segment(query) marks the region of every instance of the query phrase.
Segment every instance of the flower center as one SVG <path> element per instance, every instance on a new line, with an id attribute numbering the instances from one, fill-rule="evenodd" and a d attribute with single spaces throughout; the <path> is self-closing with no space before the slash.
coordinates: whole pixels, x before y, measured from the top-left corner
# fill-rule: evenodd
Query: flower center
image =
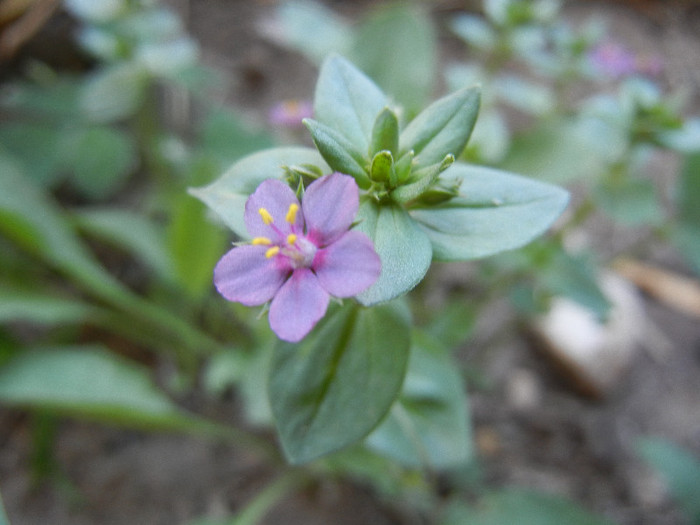
<path id="1" fill-rule="evenodd" d="M 255 237 L 252 241 L 252 245 L 258 245 L 269 246 L 265 253 L 265 258 L 271 258 L 281 255 L 287 257 L 291 265 L 294 269 L 311 267 L 317 250 L 317 246 L 303 235 L 293 233 L 289 233 L 283 241 L 279 241 L 275 243 L 270 239 L 266 237 Z M 285 217 L 285 221 L 290 224 L 292 228 L 292 232 L 296 229 L 294 225 L 299 208 L 298 204 L 291 203 Z M 266 208 L 260 208 L 258 211 L 265 224 L 272 226 L 281 239 L 283 235 L 279 229 L 275 227 L 273 218 Z"/>

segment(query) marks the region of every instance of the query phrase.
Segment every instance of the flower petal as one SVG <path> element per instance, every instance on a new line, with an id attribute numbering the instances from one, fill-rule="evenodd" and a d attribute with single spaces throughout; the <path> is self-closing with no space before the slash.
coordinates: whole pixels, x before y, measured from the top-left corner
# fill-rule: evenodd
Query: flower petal
<path id="1" fill-rule="evenodd" d="M 309 238 L 320 246 L 325 246 L 335 240 L 350 228 L 359 207 L 359 192 L 357 184 L 352 177 L 338 173 L 334 173 L 323 177 L 310 184 L 304 195 L 302 205 L 307 227 L 307 234 Z"/>
<path id="2" fill-rule="evenodd" d="M 294 193 L 288 185 L 277 179 L 267 179 L 260 184 L 255 191 L 246 201 L 244 216 L 245 224 L 249 234 L 253 237 L 266 237 L 276 242 L 282 242 L 285 236 L 291 232 L 291 225 L 285 220 L 291 204 L 300 205 Z M 300 209 L 296 215 L 294 223 L 297 232 L 303 231 L 304 219 Z M 266 210 L 274 221 L 272 225 L 266 224 L 259 211 L 261 208 Z"/>
<path id="3" fill-rule="evenodd" d="M 329 302 L 329 295 L 320 285 L 315 275 L 307 268 L 299 268 L 294 271 L 292 275 L 276 294 L 270 306 L 269 317 L 270 326 L 279 338 L 291 342 L 298 342 L 306 336 L 325 313 Z"/>
<path id="4" fill-rule="evenodd" d="M 214 284 L 221 295 L 231 301 L 239 302 L 247 306 L 255 306 L 263 304 L 271 299 L 287 279 L 290 269 L 285 263 L 287 258 L 266 258 L 265 253 L 268 247 L 247 245 L 234 248 L 225 254 L 217 264 L 214 270 Z"/>
<path id="5" fill-rule="evenodd" d="M 349 231 L 327 247 L 318 251 L 312 266 L 322 287 L 329 293 L 336 297 L 349 297 L 359 294 L 371 286 L 378 279 L 381 269 L 381 260 L 375 251 L 371 240 L 364 233 L 357 231 Z"/>

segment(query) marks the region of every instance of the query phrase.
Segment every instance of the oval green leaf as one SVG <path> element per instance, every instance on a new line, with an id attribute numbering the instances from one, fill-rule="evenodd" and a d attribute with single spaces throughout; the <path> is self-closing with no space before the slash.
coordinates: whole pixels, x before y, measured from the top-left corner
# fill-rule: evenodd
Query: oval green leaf
<path id="1" fill-rule="evenodd" d="M 372 201 L 366 201 L 361 204 L 357 217 L 359 222 L 357 229 L 364 232 L 372 239 L 376 251 L 380 257 L 382 265 L 380 276 L 374 285 L 357 297 L 360 302 L 367 306 L 393 299 L 411 290 L 422 280 L 430 265 L 432 257 L 431 243 L 429 238 L 403 208 L 395 204 L 378 204 Z"/>
<path id="2" fill-rule="evenodd" d="M 398 395 L 404 378 L 410 345 L 410 317 L 404 305 L 392 303 L 369 309 L 349 304 L 326 317 L 301 344 L 281 343 L 274 354 L 269 384 L 269 396 L 283 450 L 291 463 L 304 463 L 354 443 L 364 438 L 383 418 Z"/>
<path id="3" fill-rule="evenodd" d="M 566 207 L 569 197 L 568 192 L 555 186 L 498 170 L 458 163 L 447 171 L 452 179 L 462 179 L 459 196 L 439 206 L 412 210 L 412 217 L 431 241 L 435 259 L 446 261 L 468 260 L 483 257 L 522 246 L 541 234 L 556 220 Z"/>
<path id="4" fill-rule="evenodd" d="M 375 120 L 380 111 L 388 104 L 387 97 L 373 81 L 348 61 L 337 55 L 330 57 L 323 63 L 316 86 L 314 101 L 314 116 L 318 121 L 343 134 L 358 152 L 368 152 Z"/>

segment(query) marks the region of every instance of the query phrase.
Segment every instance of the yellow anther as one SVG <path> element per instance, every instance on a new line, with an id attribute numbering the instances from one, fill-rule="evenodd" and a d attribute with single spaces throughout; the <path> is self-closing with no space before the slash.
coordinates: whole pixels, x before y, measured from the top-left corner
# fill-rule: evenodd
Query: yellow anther
<path id="1" fill-rule="evenodd" d="M 288 211 L 286 215 L 286 220 L 289 224 L 293 224 L 296 220 L 296 216 L 299 209 L 299 205 L 295 203 L 291 203 L 289 207 Z"/>
<path id="2" fill-rule="evenodd" d="M 273 244 L 271 240 L 265 237 L 256 237 L 252 239 L 252 245 L 269 245 Z"/>
<path id="3" fill-rule="evenodd" d="M 270 258 L 275 256 L 276 255 L 280 252 L 280 247 L 278 246 L 272 246 L 266 251 L 265 256 L 266 258 Z"/>
<path id="4" fill-rule="evenodd" d="M 258 211 L 263 221 L 266 225 L 269 225 L 273 223 L 273 218 L 269 212 L 264 208 L 260 207 Z"/>
<path id="5" fill-rule="evenodd" d="M 295 234 L 289 234 L 287 237 L 287 243 L 291 245 L 295 243 L 297 239 L 297 235 Z"/>

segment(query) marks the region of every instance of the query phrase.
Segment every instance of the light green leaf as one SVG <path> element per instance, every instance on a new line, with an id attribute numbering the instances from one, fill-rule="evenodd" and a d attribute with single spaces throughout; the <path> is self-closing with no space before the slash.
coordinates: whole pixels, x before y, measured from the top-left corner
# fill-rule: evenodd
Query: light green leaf
<path id="1" fill-rule="evenodd" d="M 392 199 L 396 202 L 403 204 L 407 203 L 419 197 L 431 187 L 438 179 L 439 175 L 453 164 L 455 160 L 454 155 L 448 154 L 441 162 L 430 166 L 426 166 L 416 171 L 411 174 L 411 179 L 415 177 L 415 181 L 401 186 L 395 189 L 391 194 Z"/>
<path id="2" fill-rule="evenodd" d="M 410 317 L 404 305 L 392 303 L 369 309 L 349 304 L 326 317 L 301 344 L 280 344 L 273 358 L 269 387 L 269 396 L 279 435 L 286 457 L 293 463 L 303 463 L 352 444 L 364 438 L 383 418 L 398 395 L 405 374 L 410 344 Z"/>
<path id="3" fill-rule="evenodd" d="M 468 505 L 464 503 L 456 502 L 449 507 L 445 517 L 440 521 L 441 525 L 502 525 L 506 524 L 531 525 L 612 525 L 610 521 L 588 512 L 575 503 L 563 498 L 529 490 L 511 488 L 489 494 L 476 505 Z"/>
<path id="4" fill-rule="evenodd" d="M 320 63 L 330 53 L 345 53 L 350 46 L 353 37 L 353 33 L 349 23 L 341 18 L 332 10 L 317 2 L 301 0 L 283 2 L 275 12 L 275 17 L 268 22 L 263 23 L 262 30 L 267 37 L 286 46 L 297 50 L 314 62 Z"/>
<path id="5" fill-rule="evenodd" d="M 384 108 L 377 117 L 373 126 L 371 138 L 370 153 L 374 155 L 379 152 L 385 150 L 391 152 L 392 156 L 398 155 L 399 128 L 398 119 L 395 113 L 389 108 Z"/>
<path id="6" fill-rule="evenodd" d="M 31 252 L 42 257 L 59 269 L 104 297 L 123 298 L 126 291 L 121 284 L 102 268 L 71 228 L 66 218 L 54 202 L 44 193 L 27 179 L 16 166 L 0 154 L 0 215 L 3 219 L 0 223 L 0 231 Z"/>
<path id="7" fill-rule="evenodd" d="M 480 93 L 478 88 L 470 87 L 458 91 L 435 101 L 410 122 L 400 135 L 400 143 L 402 155 L 413 149 L 416 156 L 416 162 L 421 168 L 441 162 L 449 153 L 458 159 L 466 145 L 476 121 L 480 102 Z"/>
<path id="8" fill-rule="evenodd" d="M 375 119 L 388 103 L 387 97 L 374 82 L 347 60 L 336 55 L 326 59 L 321 68 L 316 86 L 314 101 L 314 115 L 315 119 L 345 136 L 357 152 L 368 154 Z"/>
<path id="9" fill-rule="evenodd" d="M 677 227 L 672 236 L 676 246 L 693 266 L 696 272 L 700 274 L 700 154 L 696 153 L 685 158 L 676 193 L 676 197 L 678 210 Z"/>
<path id="10" fill-rule="evenodd" d="M 39 124 L 23 122 L 7 122 L 0 124 L 0 144 L 16 161 L 22 165 L 26 174 L 34 181 L 43 186 L 50 186 L 56 182 L 60 174 L 59 165 L 59 134 L 57 130 L 43 123 Z"/>
<path id="11" fill-rule="evenodd" d="M 367 173 L 363 167 L 366 162 L 363 154 L 354 149 L 354 146 L 342 134 L 327 126 L 311 119 L 305 119 L 304 123 L 311 133 L 314 143 L 328 165 L 335 171 L 350 175 L 354 177 L 360 187 L 366 188 L 369 187 L 370 183 Z"/>
<path id="12" fill-rule="evenodd" d="M 356 31 L 351 57 L 357 65 L 387 93 L 402 106 L 409 115 L 413 115 L 424 106 L 435 85 L 437 58 L 436 31 L 429 14 L 418 5 L 395 4 L 381 6 L 362 21 Z M 391 49 L 391 53 L 387 54 L 386 49 Z"/>
<path id="13" fill-rule="evenodd" d="M 99 69 L 89 77 L 83 87 L 83 91 L 80 103 L 82 110 L 89 119 L 96 122 L 109 122 L 126 118 L 134 115 L 144 100 L 149 78 L 145 70 L 135 64 L 125 62 Z"/>
<path id="14" fill-rule="evenodd" d="M 13 291 L 0 288 L 0 323 L 23 321 L 45 325 L 61 325 L 82 323 L 93 313 L 93 307 L 74 299 L 53 297 L 32 292 Z"/>
<path id="15" fill-rule="evenodd" d="M 413 288 L 422 280 L 430 265 L 432 257 L 431 243 L 429 238 L 403 208 L 394 204 L 378 204 L 369 200 L 361 203 L 357 218 L 359 222 L 357 229 L 366 233 L 372 240 L 376 251 L 380 257 L 382 265 L 380 276 L 373 286 L 358 296 L 358 300 L 367 306 L 390 300 L 404 294 Z"/>
<path id="16" fill-rule="evenodd" d="M 692 455 L 687 451 L 665 440 L 656 438 L 649 438 L 641 440 L 637 448 L 642 457 L 664 477 L 674 498 L 683 509 L 691 524 L 696 525 L 700 523 L 700 499 L 698 499 L 698 487 L 700 487 L 700 460 Z"/>
<path id="17" fill-rule="evenodd" d="M 632 179 L 628 177 L 618 183 L 605 183 L 598 185 L 593 193 L 597 206 L 601 211 L 610 217 L 624 224 L 630 225 L 655 224 L 661 221 L 662 216 L 653 182 L 647 179 Z"/>
<path id="18" fill-rule="evenodd" d="M 137 162 L 137 154 L 135 146 L 129 136 L 115 129 L 105 127 L 79 128 L 62 142 L 61 166 L 72 175 L 74 184 L 85 196 L 96 199 L 109 196 L 122 184 L 135 167 Z"/>
<path id="19" fill-rule="evenodd" d="M 126 250 L 153 270 L 163 279 L 172 280 L 174 276 L 173 267 L 164 242 L 165 234 L 162 228 L 146 217 L 132 210 L 112 208 L 85 208 L 74 213 L 74 219 L 81 230 L 91 235 L 104 240 Z"/>
<path id="20" fill-rule="evenodd" d="M 219 179 L 204 187 L 190 189 L 189 193 L 202 201 L 212 210 L 217 213 L 221 220 L 239 236 L 244 239 L 249 237 L 243 218 L 245 203 L 249 195 L 253 193 L 259 184 L 264 180 L 272 178 L 282 178 L 285 166 L 301 165 L 308 164 L 318 166 L 323 172 L 331 172 L 323 159 L 315 149 L 300 147 L 284 147 L 265 150 L 246 156 L 231 166 Z"/>
<path id="21" fill-rule="evenodd" d="M 456 163 L 446 172 L 453 180 L 461 179 L 460 195 L 444 204 L 437 207 L 411 210 L 411 215 L 431 241 L 435 259 L 448 261 L 466 260 L 483 257 L 522 246 L 544 232 L 560 215 L 568 203 L 568 192 L 557 187 L 498 170 Z"/>
<path id="22" fill-rule="evenodd" d="M 418 334 L 412 347 L 406 376 L 400 397 L 393 406 L 388 417 L 368 436 L 366 443 L 369 447 L 410 467 L 428 467 L 434 469 L 454 467 L 467 461 L 472 453 L 472 445 L 467 402 L 463 384 L 458 368 L 444 348 L 436 344 L 426 335 Z"/>
<path id="23" fill-rule="evenodd" d="M 194 430 L 201 422 L 181 411 L 161 392 L 154 385 L 145 369 L 109 353 L 98 345 L 53 347 L 22 352 L 0 368 L 0 403 L 10 406 L 54 411 L 64 415 L 153 430 Z"/>

